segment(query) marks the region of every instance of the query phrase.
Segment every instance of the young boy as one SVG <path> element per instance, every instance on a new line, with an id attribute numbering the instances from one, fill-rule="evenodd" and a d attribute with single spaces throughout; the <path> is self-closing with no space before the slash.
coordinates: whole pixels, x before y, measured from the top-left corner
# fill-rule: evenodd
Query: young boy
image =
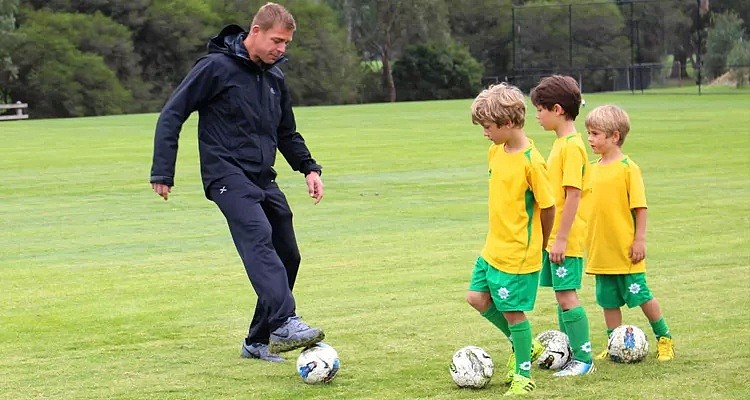
<path id="1" fill-rule="evenodd" d="M 596 301 L 603 309 L 608 335 L 622 323 L 621 307 L 626 304 L 631 308 L 639 305 L 649 322 L 657 339 L 657 360 L 662 361 L 672 360 L 675 355 L 673 341 L 668 327 L 661 313 L 659 305 L 647 286 L 645 273 L 647 208 L 644 185 L 640 169 L 630 158 L 622 153 L 621 147 L 630 128 L 629 118 L 625 111 L 614 105 L 606 105 L 595 108 L 588 114 L 585 122 L 588 133 L 588 141 L 594 153 L 600 155 L 599 159 L 592 163 L 585 190 L 588 230 L 586 245 L 587 257 L 586 273 L 596 275 Z M 606 350 L 596 359 L 608 358 Z"/>
<path id="2" fill-rule="evenodd" d="M 585 235 L 585 222 L 579 209 L 584 173 L 588 158 L 581 134 L 577 132 L 574 122 L 579 113 L 581 102 L 581 93 L 577 82 L 569 76 L 554 75 L 543 79 L 531 92 L 531 100 L 537 111 L 537 120 L 545 130 L 555 132 L 557 138 L 554 142 L 547 160 L 551 185 L 555 200 L 556 215 L 547 248 L 543 252 L 540 286 L 553 288 L 558 305 L 557 310 L 558 324 L 561 331 L 568 334 L 574 358 L 561 370 L 553 375 L 558 377 L 565 376 L 585 375 L 594 371 L 587 315 L 578 298 L 576 291 L 581 288 L 583 269 L 583 251 Z"/>
<path id="3" fill-rule="evenodd" d="M 539 354 L 542 349 L 532 350 L 532 328 L 524 312 L 533 310 L 537 291 L 542 249 L 546 246 L 554 217 L 554 200 L 549 183 L 545 162 L 533 143 L 524 133 L 525 111 L 524 96 L 518 88 L 504 83 L 482 91 L 472 103 L 472 122 L 484 127 L 484 136 L 492 141 L 489 150 L 489 228 L 484 247 L 474 267 L 467 297 L 468 303 L 505 334 L 513 346 L 514 368 L 510 387 L 504 395 L 525 394 L 535 389 L 535 384 L 531 377 L 532 352 Z"/>

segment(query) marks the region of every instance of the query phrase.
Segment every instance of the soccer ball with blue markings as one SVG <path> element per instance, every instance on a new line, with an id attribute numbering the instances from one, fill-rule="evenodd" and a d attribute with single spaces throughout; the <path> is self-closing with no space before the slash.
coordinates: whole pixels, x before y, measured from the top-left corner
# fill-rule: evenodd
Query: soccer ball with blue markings
<path id="1" fill-rule="evenodd" d="M 633 363 L 641 361 L 647 356 L 649 347 L 647 338 L 644 332 L 636 326 L 632 325 L 622 325 L 614 329 L 608 340 L 608 352 L 611 360 L 620 363 Z"/>
<path id="2" fill-rule="evenodd" d="M 310 384 L 328 383 L 334 379 L 340 367 L 340 362 L 338 354 L 334 348 L 327 344 L 320 342 L 303 350 L 298 357 L 297 362 L 297 370 L 299 375 L 305 383 Z"/>
<path id="3" fill-rule="evenodd" d="M 452 358 L 450 369 L 451 376 L 455 384 L 460 387 L 477 389 L 486 387 L 490 383 L 494 370 L 494 364 L 489 354 L 482 348 L 475 346 L 467 346 L 456 351 Z"/>

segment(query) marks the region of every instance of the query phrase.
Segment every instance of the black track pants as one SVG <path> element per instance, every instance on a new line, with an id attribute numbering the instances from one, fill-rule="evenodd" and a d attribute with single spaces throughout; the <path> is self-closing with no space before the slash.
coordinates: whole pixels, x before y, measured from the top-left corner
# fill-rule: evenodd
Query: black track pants
<path id="1" fill-rule="evenodd" d="M 293 228 L 292 213 L 285 197 L 275 182 L 270 182 L 266 187 L 261 188 L 242 175 L 231 175 L 214 182 L 209 188 L 209 196 L 217 205 L 226 218 L 231 234 L 248 276 L 258 298 L 254 315 L 249 327 L 248 342 L 268 343 L 270 332 L 277 328 L 288 318 L 295 315 L 295 302 L 291 291 L 295 282 L 300 263 L 300 256 Z"/>

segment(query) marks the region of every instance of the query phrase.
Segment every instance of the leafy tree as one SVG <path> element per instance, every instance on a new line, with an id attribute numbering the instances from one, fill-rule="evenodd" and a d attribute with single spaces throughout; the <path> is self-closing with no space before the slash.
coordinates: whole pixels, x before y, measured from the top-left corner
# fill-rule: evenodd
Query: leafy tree
<path id="1" fill-rule="evenodd" d="M 224 26 L 230 24 L 238 24 L 247 30 L 255 12 L 261 6 L 267 2 L 267 0 L 206 0 L 209 7 L 218 19 L 219 26 Z M 274 2 L 288 6 L 284 0 L 278 0 Z"/>
<path id="2" fill-rule="evenodd" d="M 461 6 L 449 8 L 448 14 L 451 35 L 453 39 L 467 47 L 473 57 L 482 63 L 487 74 L 497 76 L 508 75 L 512 69 L 511 52 L 512 38 L 511 34 L 512 22 L 512 0 L 467 0 L 462 2 Z"/>
<path id="3" fill-rule="evenodd" d="M 722 0 L 720 1 L 714 1 L 710 2 L 711 12 L 717 14 L 721 14 L 729 12 L 735 13 L 739 18 L 743 20 L 743 29 L 747 32 L 750 27 L 748 24 L 750 24 L 750 1 L 744 0 Z M 709 2 L 706 0 L 702 0 L 704 1 Z"/>
<path id="4" fill-rule="evenodd" d="M 219 30 L 219 20 L 207 3 L 201 0 L 138 0 L 118 1 L 96 0 L 28 0 L 29 4 L 37 9 L 44 8 L 59 12 L 75 12 L 89 15 L 99 12 L 128 27 L 132 33 L 134 48 L 139 58 L 142 85 L 138 86 L 138 107 L 143 110 L 157 110 L 174 87 L 193 65 L 195 61 L 205 50 L 205 42 Z"/>
<path id="5" fill-rule="evenodd" d="M 441 0 L 422 0 L 402 1 L 380 0 L 347 0 L 346 5 L 349 9 L 346 14 L 352 19 L 351 28 L 353 41 L 357 47 L 364 55 L 365 60 L 378 59 L 382 64 L 383 88 L 389 101 L 396 101 L 396 92 L 392 72 L 392 63 L 397 58 L 404 47 L 413 43 L 436 42 L 446 42 L 449 38 L 447 11 L 445 2 Z"/>
<path id="6" fill-rule="evenodd" d="M 121 1 L 99 0 L 24 0 L 34 9 L 46 9 L 58 12 L 72 12 L 84 14 L 92 14 L 98 11 L 136 32 L 145 22 L 146 10 L 155 0 L 135 0 Z"/>
<path id="7" fill-rule="evenodd" d="M 205 53 L 208 40 L 217 33 L 220 28 L 219 18 L 215 15 L 206 3 L 201 0 L 155 0 L 146 11 L 144 22 L 140 29 L 133 32 L 137 50 L 140 55 L 144 81 L 152 84 L 150 96 L 153 100 L 149 108 L 160 108 L 171 92 L 193 65 L 198 57 Z"/>
<path id="8" fill-rule="evenodd" d="M 589 91 L 598 91 L 611 88 L 610 81 L 614 78 L 611 67 L 627 66 L 631 62 L 629 39 L 626 28 L 626 20 L 615 3 L 601 3 L 570 8 L 567 3 L 557 0 L 531 3 L 534 7 L 516 11 L 515 42 L 516 70 L 535 75 L 544 75 L 552 73 L 573 73 L 582 68 L 586 68 L 582 85 Z M 524 88 L 535 83 L 526 81 L 518 83 Z"/>
<path id="9" fill-rule="evenodd" d="M 347 43 L 346 31 L 338 24 L 337 17 L 331 8 L 324 4 L 318 4 L 308 1 L 297 1 L 290 5 L 289 10 L 294 14 L 297 21 L 303 21 L 297 28 L 293 41 L 288 50 L 288 55 L 291 61 L 282 67 L 286 70 L 292 93 L 293 103 L 298 104 L 312 105 L 319 104 L 340 104 L 356 102 L 358 97 L 358 86 L 360 78 L 359 62 L 354 45 Z"/>
<path id="10" fill-rule="evenodd" d="M 736 44 L 729 53 L 727 57 L 727 62 L 737 87 L 741 87 L 749 83 L 750 77 L 750 42 L 743 40 Z"/>
<path id="11" fill-rule="evenodd" d="M 393 74 L 400 100 L 421 100 L 467 98 L 476 94 L 479 88 L 483 71 L 482 65 L 472 57 L 466 47 L 456 44 L 449 45 L 416 45 L 408 47 L 402 56 L 394 65 Z"/>
<path id="12" fill-rule="evenodd" d="M 708 30 L 708 35 L 706 41 L 706 51 L 704 67 L 707 75 L 713 77 L 717 77 L 723 74 L 727 69 L 727 56 L 732 48 L 742 40 L 744 32 L 742 26 L 743 21 L 733 12 L 729 12 L 722 14 L 714 14 L 714 26 Z"/>
<path id="13" fill-rule="evenodd" d="M 621 4 L 621 11 L 629 27 L 633 27 L 632 32 L 638 52 L 636 56 L 636 63 L 656 63 L 660 61 L 663 55 L 673 51 L 688 42 L 693 20 L 691 13 L 696 12 L 696 0 L 669 0 L 667 1 L 651 1 L 639 3 L 625 2 Z M 686 35 L 681 39 L 678 34 Z M 688 53 L 693 50 L 689 47 Z M 680 60 L 683 64 L 685 60 Z"/>
<path id="14" fill-rule="evenodd" d="M 119 24 L 99 11 L 95 11 L 91 14 L 60 12 L 53 12 L 48 9 L 42 9 L 38 11 L 31 11 L 26 14 L 25 18 L 35 24 L 45 26 L 55 32 L 57 36 L 66 38 L 81 51 L 100 55 L 108 67 L 115 72 L 121 83 L 133 93 L 135 98 L 134 107 L 126 111 L 149 111 L 138 106 L 148 100 L 148 92 L 140 77 L 140 58 L 134 49 L 131 32 L 126 26 Z"/>
<path id="15" fill-rule="evenodd" d="M 15 15 L 18 9 L 18 0 L 0 0 L 0 102 L 8 102 L 8 93 L 4 89 L 12 79 L 16 77 L 18 71 L 11 56 L 14 42 L 20 39 L 19 35 L 15 33 Z"/>
<path id="16" fill-rule="evenodd" d="M 702 56 L 701 46 L 702 38 L 704 34 L 702 26 L 704 17 L 699 13 L 696 1 L 690 0 L 680 0 L 675 3 L 675 7 L 672 8 L 672 12 L 668 12 L 665 18 L 665 30 L 666 52 L 673 55 L 673 63 L 670 78 L 685 78 L 689 77 L 687 67 L 690 61 L 695 68 L 695 57 L 699 52 Z"/>
<path id="17" fill-rule="evenodd" d="M 40 117 L 72 117 L 93 115 L 120 114 L 127 110 L 132 101 L 131 93 L 121 85 L 114 71 L 108 68 L 103 58 L 99 55 L 80 51 L 69 39 L 56 35 L 56 31 L 42 24 L 27 23 L 18 30 L 26 36 L 14 50 L 26 56 L 18 60 L 19 77 L 7 87 L 15 98 L 30 103 L 33 108 L 33 115 Z"/>

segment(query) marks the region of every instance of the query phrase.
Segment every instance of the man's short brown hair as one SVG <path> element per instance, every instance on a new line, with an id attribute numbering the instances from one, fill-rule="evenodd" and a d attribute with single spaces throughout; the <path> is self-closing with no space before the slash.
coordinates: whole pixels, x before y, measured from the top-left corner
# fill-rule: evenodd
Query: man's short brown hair
<path id="1" fill-rule="evenodd" d="M 252 26 L 258 25 L 261 31 L 266 31 L 272 28 L 277 24 L 279 24 L 287 30 L 294 32 L 296 29 L 296 24 L 293 16 L 285 7 L 276 3 L 269 2 L 260 7 L 258 11 L 253 18 L 249 30 L 252 29 Z"/>

